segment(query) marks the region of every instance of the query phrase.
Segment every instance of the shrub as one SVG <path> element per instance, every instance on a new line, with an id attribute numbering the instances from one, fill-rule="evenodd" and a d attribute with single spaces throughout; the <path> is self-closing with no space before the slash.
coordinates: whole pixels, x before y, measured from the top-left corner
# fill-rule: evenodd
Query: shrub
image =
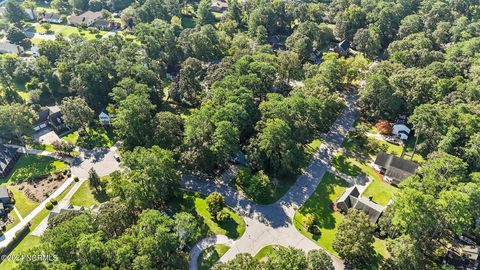
<path id="1" fill-rule="evenodd" d="M 74 180 L 75 182 L 79 182 L 79 178 L 76 176 L 75 175 Z"/>
<path id="2" fill-rule="evenodd" d="M 58 203 L 59 202 L 55 199 L 53 197 L 50 201 L 51 204 L 53 205 L 57 205 Z"/>
<path id="3" fill-rule="evenodd" d="M 249 168 L 241 168 L 238 173 L 237 175 L 236 182 L 240 187 L 245 188 L 249 186 L 252 176 L 251 172 Z"/>
<path id="4" fill-rule="evenodd" d="M 378 132 L 383 135 L 388 135 L 392 134 L 392 130 L 393 131 L 391 123 L 387 120 L 379 120 L 376 124 L 375 126 Z"/>
<path id="5" fill-rule="evenodd" d="M 53 204 L 51 202 L 47 202 L 45 206 L 46 209 L 48 210 L 52 210 L 53 208 Z"/>
<path id="6" fill-rule="evenodd" d="M 259 172 L 252 177 L 251 176 L 250 184 L 247 191 L 249 197 L 253 198 L 257 198 L 268 197 L 272 194 L 273 191 L 271 182 L 270 182 L 269 178 L 263 171 L 259 171 Z"/>
<path id="7" fill-rule="evenodd" d="M 227 209 L 223 208 L 225 209 L 223 209 L 217 213 L 216 219 L 221 222 L 224 221 L 225 221 L 230 218 L 230 214 Z"/>
<path id="8" fill-rule="evenodd" d="M 306 214 L 303 220 L 304 225 L 308 232 L 315 234 L 319 233 L 318 227 L 317 224 L 318 222 L 315 216 L 314 215 L 309 213 L 310 214 Z"/>

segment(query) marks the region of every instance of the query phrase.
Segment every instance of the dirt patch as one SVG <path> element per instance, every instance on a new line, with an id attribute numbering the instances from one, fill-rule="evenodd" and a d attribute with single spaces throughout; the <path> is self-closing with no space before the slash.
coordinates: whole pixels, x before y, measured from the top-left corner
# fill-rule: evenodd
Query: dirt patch
<path id="1" fill-rule="evenodd" d="M 42 202 L 47 198 L 59 187 L 68 179 L 70 173 L 67 171 L 63 172 L 55 173 L 47 177 L 28 182 L 24 182 L 11 186 L 23 192 L 24 196 L 35 202 Z"/>

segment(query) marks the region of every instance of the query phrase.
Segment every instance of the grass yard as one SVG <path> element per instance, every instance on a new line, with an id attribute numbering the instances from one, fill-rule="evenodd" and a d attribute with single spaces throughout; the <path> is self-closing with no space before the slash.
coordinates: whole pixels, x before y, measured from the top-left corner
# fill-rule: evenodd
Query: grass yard
<path id="1" fill-rule="evenodd" d="M 203 251 L 202 252 L 198 258 L 198 265 L 200 270 L 207 270 L 211 269 L 216 262 L 229 250 L 229 247 L 225 245 L 221 244 L 216 244 L 207 248 Z"/>
<path id="2" fill-rule="evenodd" d="M 98 205 L 108 200 L 108 199 L 107 195 L 103 192 L 98 192 L 100 193 L 95 192 L 95 190 L 90 187 L 89 182 L 88 180 L 83 183 L 72 197 L 70 201 L 72 203 L 71 204 L 79 206 L 90 207 L 94 205 Z"/>
<path id="3" fill-rule="evenodd" d="M 23 217 L 25 217 L 39 205 L 40 204 L 29 199 L 25 196 L 23 192 L 17 189 L 13 188 L 10 187 L 9 190 L 14 194 L 15 202 L 15 206 Z"/>
<path id="4" fill-rule="evenodd" d="M 199 217 L 199 221 L 204 223 L 206 227 L 203 235 L 212 234 L 218 234 L 225 235 L 231 238 L 236 239 L 240 237 L 244 233 L 246 226 L 245 222 L 241 216 L 237 214 L 234 210 L 227 208 L 230 215 L 230 218 L 223 222 L 219 222 L 212 219 L 212 217 L 208 211 L 205 197 L 199 194 L 185 191 L 181 191 L 178 199 L 172 202 L 171 207 L 177 212 L 183 211 L 191 213 Z"/>
<path id="5" fill-rule="evenodd" d="M 266 261 L 271 254 L 275 251 L 284 247 L 280 246 L 281 245 L 267 245 L 258 251 L 254 258 L 260 261 Z"/>
<path id="6" fill-rule="evenodd" d="M 333 210 L 333 204 L 338 197 L 344 192 L 348 185 L 344 180 L 329 173 L 326 173 L 316 190 L 303 206 L 297 211 L 294 217 L 294 225 L 301 233 L 321 246 L 333 254 L 338 254 L 333 250 L 332 245 L 337 229 L 337 227 L 343 219 L 343 215 L 340 213 Z M 313 235 L 304 228 L 303 221 L 306 214 L 312 214 L 317 218 L 320 231 L 320 235 Z"/>
<path id="7" fill-rule="evenodd" d="M 13 227 L 17 224 L 18 224 L 20 220 L 18 216 L 14 210 L 13 210 L 9 212 L 9 219 L 13 221 L 14 222 L 8 223 L 8 226 L 7 224 L 6 229 L 7 231 Z"/>
<path id="8" fill-rule="evenodd" d="M 23 154 L 20 158 L 16 163 L 10 175 L 7 179 L 7 183 L 14 183 L 31 180 L 46 176 L 50 174 L 55 172 L 62 171 L 68 168 L 67 164 L 63 162 L 50 157 L 28 154 Z"/>
<path id="9" fill-rule="evenodd" d="M 332 245 L 337 231 L 338 225 L 344 220 L 344 215 L 338 212 L 333 210 L 333 204 L 339 196 L 340 197 L 348 186 L 348 184 L 342 179 L 330 173 L 326 173 L 320 184 L 312 195 L 307 201 L 296 213 L 294 217 L 294 226 L 304 235 L 321 246 L 334 255 L 338 256 L 338 254 L 334 251 Z M 306 214 L 312 214 L 317 218 L 320 231 L 320 235 L 314 235 L 306 230 L 303 225 L 303 220 Z M 375 238 L 375 241 L 373 245 L 376 252 L 380 255 L 385 258 L 389 256 L 386 247 L 386 241 Z"/>
<path id="10" fill-rule="evenodd" d="M 112 129 L 106 129 L 102 127 L 97 128 L 87 128 L 83 134 L 72 135 L 72 140 L 76 138 L 76 145 L 77 145 L 83 148 L 92 149 L 96 147 L 103 147 L 108 148 L 114 145 L 114 135 Z M 74 132 L 73 134 L 78 132 Z"/>
<path id="11" fill-rule="evenodd" d="M 373 179 L 365 191 L 362 195 L 366 197 L 373 196 L 373 201 L 381 205 L 385 206 L 394 196 L 397 192 L 398 188 L 387 183 L 381 180 L 380 176 L 375 171 L 370 165 L 364 162 L 361 162 L 353 158 L 348 157 L 344 154 L 340 153 L 333 159 L 332 165 L 341 172 L 352 176 L 356 176 L 363 173 L 369 176 Z"/>

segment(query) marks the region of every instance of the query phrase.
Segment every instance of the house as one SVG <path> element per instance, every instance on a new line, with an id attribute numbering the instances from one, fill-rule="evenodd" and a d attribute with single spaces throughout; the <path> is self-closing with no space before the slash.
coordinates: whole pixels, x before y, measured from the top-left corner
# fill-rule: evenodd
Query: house
<path id="1" fill-rule="evenodd" d="M 404 141 L 408 140 L 411 130 L 406 124 L 401 123 L 399 124 L 393 124 L 392 127 L 392 134 L 396 135 L 399 138 Z"/>
<path id="2" fill-rule="evenodd" d="M 97 19 L 93 25 L 93 26 L 99 29 L 99 30 L 108 31 L 119 29 L 121 28 L 121 24 L 117 22 L 108 20 L 101 19 Z"/>
<path id="3" fill-rule="evenodd" d="M 77 16 L 72 16 L 67 20 L 69 20 L 69 24 L 77 27 L 82 25 L 83 24 L 84 24 L 88 27 L 92 26 L 95 22 L 96 21 L 102 18 L 102 11 L 94 12 L 90 11 L 86 11 L 86 12 Z"/>
<path id="4" fill-rule="evenodd" d="M 55 13 L 50 13 L 43 11 L 38 16 L 38 20 L 42 22 L 59 24 L 63 21 L 60 15 Z"/>
<path id="5" fill-rule="evenodd" d="M 52 106 L 46 108 L 39 113 L 38 118 L 37 120 L 33 122 L 33 127 L 34 131 L 38 131 L 42 129 L 47 127 L 51 127 L 55 132 L 59 132 L 61 130 L 68 128 L 64 122 L 62 118 L 62 115 L 59 107 L 57 106 Z"/>
<path id="6" fill-rule="evenodd" d="M 384 210 L 384 207 L 372 201 L 372 198 L 368 199 L 364 197 L 360 196 L 360 193 L 356 186 L 348 188 L 336 202 L 335 205 L 337 209 L 344 213 L 348 213 L 348 209 L 355 209 L 363 211 L 369 218 L 370 221 L 375 224 L 378 220 Z"/>
<path id="7" fill-rule="evenodd" d="M 477 270 L 479 266 L 479 257 L 480 249 L 478 245 L 473 241 L 460 235 L 460 239 L 454 240 L 445 257 L 444 263 L 448 263 L 450 265 L 455 267 L 455 269 L 466 270 Z"/>
<path id="8" fill-rule="evenodd" d="M 0 145 L 0 177 L 2 178 L 6 178 L 9 174 L 13 167 L 16 161 L 17 161 L 21 154 L 15 148 L 7 147 L 3 145 Z"/>
<path id="9" fill-rule="evenodd" d="M 384 180 L 396 186 L 406 178 L 414 174 L 416 170 L 419 166 L 417 163 L 391 155 L 382 151 L 378 153 L 378 154 L 374 162 L 373 167 L 375 170 L 384 175 Z"/>
<path id="10" fill-rule="evenodd" d="M 80 212 L 85 210 L 86 209 L 82 206 L 68 205 L 70 206 L 64 207 L 58 207 L 49 212 L 48 221 L 49 222 L 54 218 L 60 214 L 68 212 Z"/>
<path id="11" fill-rule="evenodd" d="M 0 41 L 0 54 L 9 53 L 14 53 L 18 55 L 22 55 L 24 53 L 24 49 L 22 46 L 15 44 L 10 43 L 6 41 Z"/>
<path id="12" fill-rule="evenodd" d="M 110 125 L 111 123 L 111 119 L 110 117 L 105 110 L 102 110 L 99 115 L 99 120 L 102 125 Z"/>
<path id="13" fill-rule="evenodd" d="M 228 6 L 228 4 L 226 0 L 211 0 L 211 8 L 213 12 L 223 12 L 227 10 Z"/>
<path id="14" fill-rule="evenodd" d="M 5 205 L 13 204 L 8 190 L 6 186 L 0 186 L 0 216 L 4 216 L 6 213 L 5 209 Z"/>
<path id="15" fill-rule="evenodd" d="M 320 64 L 322 62 L 322 58 L 323 54 L 321 51 L 316 50 L 312 51 L 312 52 L 309 57 L 309 60 L 315 64 Z"/>
<path id="16" fill-rule="evenodd" d="M 334 50 L 336 52 L 341 56 L 347 56 L 350 48 L 350 42 L 347 40 L 342 40 L 341 42 L 337 44 Z"/>

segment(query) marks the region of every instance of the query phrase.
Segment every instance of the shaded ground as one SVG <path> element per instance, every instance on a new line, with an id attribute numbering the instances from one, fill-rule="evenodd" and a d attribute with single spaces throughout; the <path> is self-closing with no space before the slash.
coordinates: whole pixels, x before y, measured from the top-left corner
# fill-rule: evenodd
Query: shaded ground
<path id="1" fill-rule="evenodd" d="M 203 235 L 213 234 L 218 235 L 218 234 L 227 236 L 234 239 L 239 238 L 244 233 L 246 225 L 244 220 L 236 212 L 229 208 L 227 210 L 231 216 L 226 220 L 221 222 L 214 220 L 208 211 L 206 201 L 204 196 L 194 192 L 181 191 L 177 199 L 171 202 L 171 206 L 175 212 L 183 211 L 191 213 L 199 218 L 199 222 L 204 224 L 203 229 Z"/>
<path id="2" fill-rule="evenodd" d="M 203 270 L 207 270 L 211 269 L 214 264 L 218 261 L 223 254 L 227 252 L 229 248 L 227 245 L 221 244 L 216 244 L 213 246 L 209 247 L 203 251 L 200 255 L 198 259 L 198 269 Z"/>

